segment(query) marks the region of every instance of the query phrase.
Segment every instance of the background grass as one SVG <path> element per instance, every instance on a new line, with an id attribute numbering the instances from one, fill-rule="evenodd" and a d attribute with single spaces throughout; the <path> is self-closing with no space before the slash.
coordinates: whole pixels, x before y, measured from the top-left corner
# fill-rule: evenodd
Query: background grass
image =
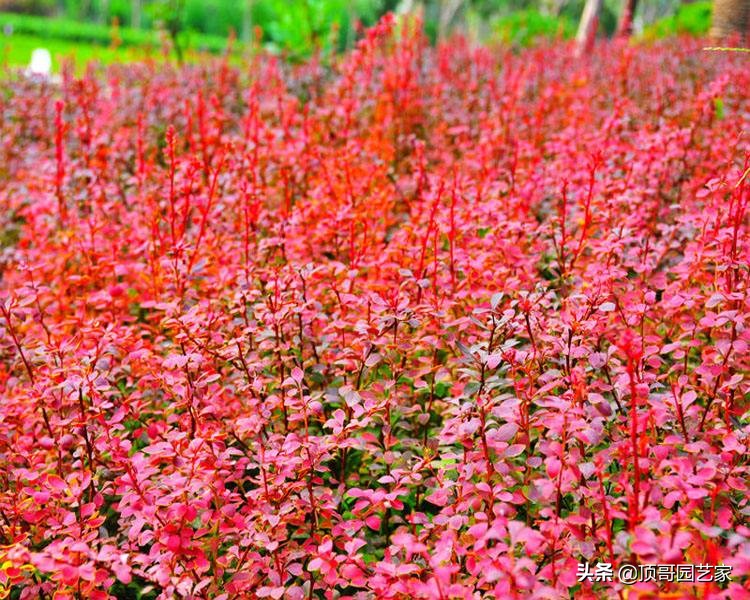
<path id="1" fill-rule="evenodd" d="M 66 57 L 74 59 L 77 64 L 94 60 L 103 64 L 107 64 L 117 61 L 124 61 L 136 58 L 136 51 L 132 48 L 121 48 L 117 49 L 85 43 L 72 42 L 59 39 L 52 39 L 32 35 L 16 34 L 12 36 L 4 36 L 0 38 L 0 51 L 4 66 L 24 66 L 29 64 L 33 50 L 37 48 L 47 48 L 52 56 L 54 71 L 59 71 L 62 60 Z"/>
<path id="2" fill-rule="evenodd" d="M 114 0 L 109 4 L 108 15 L 93 22 L 78 10 L 76 2 L 72 0 L 63 16 L 0 12 L 0 57 L 7 66 L 27 66 L 34 48 L 47 47 L 53 56 L 53 70 L 58 71 L 63 57 L 72 57 L 80 65 L 92 59 L 104 64 L 152 56 L 161 59 L 164 55 L 164 32 L 157 29 L 156 13 L 146 10 L 141 28 L 107 26 L 107 19 L 130 24 L 129 1 Z M 357 37 L 351 27 L 351 19 L 359 19 L 365 25 L 374 23 L 383 11 L 394 8 L 399 2 L 383 0 L 255 0 L 252 4 L 251 25 L 256 26 L 260 41 L 267 50 L 283 53 L 290 60 L 306 58 L 316 49 L 325 53 L 345 50 Z M 569 38 L 575 35 L 581 0 L 569 0 L 557 16 L 550 16 L 539 9 L 535 0 L 497 0 L 493 2 L 467 2 L 467 11 L 463 16 L 463 24 L 486 41 L 497 41 L 517 47 L 533 45 L 543 39 Z M 187 0 L 181 18 L 180 46 L 191 52 L 225 53 L 228 43 L 227 33 L 248 23 L 242 20 L 241 0 L 208 0 L 203 4 L 194 0 Z M 665 16 L 649 23 L 643 28 L 642 37 L 652 39 L 684 34 L 703 35 L 709 30 L 711 16 L 711 0 L 701 0 L 683 5 L 677 5 Z M 600 27 L 601 35 L 611 35 L 616 28 L 618 1 L 605 0 Z M 427 2 L 425 14 L 425 31 L 433 42 L 438 33 L 436 4 Z M 233 46 L 238 61 L 248 46 L 237 39 Z M 159 6 L 155 1 L 143 3 L 146 8 Z M 98 15 L 100 11 L 95 1 L 90 7 Z"/>

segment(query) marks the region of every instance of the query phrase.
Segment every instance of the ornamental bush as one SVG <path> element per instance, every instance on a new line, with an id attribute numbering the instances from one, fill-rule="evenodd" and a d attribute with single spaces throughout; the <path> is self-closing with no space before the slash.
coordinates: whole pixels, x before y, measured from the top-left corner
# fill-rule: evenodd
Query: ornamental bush
<path id="1" fill-rule="evenodd" d="M 60 86 L 6 75 L 0 109 L 0 594 L 13 598 L 605 598 L 657 591 L 670 598 L 746 598 L 750 561 L 748 486 L 748 257 L 750 72 L 745 55 L 702 52 L 700 41 L 674 40 L 643 47 L 608 41 L 580 61 L 564 43 L 515 52 L 471 46 L 458 37 L 432 50 L 415 27 L 385 19 L 342 59 L 291 66 L 263 54 L 239 68 L 220 60 L 182 68 L 146 62 L 63 74 Z M 580 562 L 731 565 L 731 582 L 701 584 L 578 582 Z"/>

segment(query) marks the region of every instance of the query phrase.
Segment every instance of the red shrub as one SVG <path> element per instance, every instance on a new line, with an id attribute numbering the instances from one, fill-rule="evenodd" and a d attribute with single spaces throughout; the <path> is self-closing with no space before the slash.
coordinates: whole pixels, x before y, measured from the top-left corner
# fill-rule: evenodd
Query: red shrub
<path id="1" fill-rule="evenodd" d="M 577 562 L 726 564 L 733 567 L 731 584 L 662 585 L 673 596 L 744 598 L 750 569 L 748 513 L 748 239 L 750 75 L 745 56 L 703 53 L 698 42 L 682 41 L 649 47 L 603 46 L 589 59 L 577 62 L 563 45 L 514 54 L 471 47 L 459 39 L 433 51 L 407 27 L 394 36 L 386 20 L 340 62 L 291 68 L 265 56 L 240 69 L 221 63 L 176 69 L 162 64 L 126 64 L 77 79 L 68 71 L 59 89 L 36 82 L 8 79 L 1 103 L 1 182 L 0 491 L 0 587 L 20 598 L 126 598 L 130 587 L 164 598 L 397 597 L 434 598 L 612 596 L 618 583 L 577 583 Z"/>

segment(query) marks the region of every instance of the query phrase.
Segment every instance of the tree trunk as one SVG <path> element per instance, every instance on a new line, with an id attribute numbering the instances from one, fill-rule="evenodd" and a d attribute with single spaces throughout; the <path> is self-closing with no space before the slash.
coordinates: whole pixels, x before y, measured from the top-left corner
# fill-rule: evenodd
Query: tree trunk
<path id="1" fill-rule="evenodd" d="M 633 27 L 633 20 L 638 3 L 638 0 L 625 0 L 623 11 L 618 26 L 618 36 L 629 37 L 632 35 Z"/>
<path id="2" fill-rule="evenodd" d="M 91 0 L 81 0 L 78 9 L 78 18 L 85 21 L 91 19 Z"/>
<path id="3" fill-rule="evenodd" d="M 130 23 L 131 27 L 137 29 L 141 29 L 141 20 L 142 14 L 141 7 L 141 0 L 131 0 L 131 6 Z"/>
<path id="4" fill-rule="evenodd" d="M 543 14 L 557 18 L 559 16 L 564 4 L 565 4 L 566 0 L 543 0 L 541 4 L 541 11 Z"/>
<path id="5" fill-rule="evenodd" d="M 446 39 L 453 25 L 454 19 L 461 8 L 463 4 L 463 0 L 442 0 L 439 4 L 438 40 Z"/>
<path id="6" fill-rule="evenodd" d="M 357 14 L 357 7 L 354 2 L 350 2 L 348 7 L 347 22 L 346 49 L 351 49 L 354 45 L 356 37 L 356 26 L 358 17 Z"/>
<path id="7" fill-rule="evenodd" d="M 599 16 L 602 6 L 602 0 L 587 0 L 581 18 L 576 36 L 577 54 L 579 56 L 589 53 L 593 49 L 596 33 L 598 26 Z"/>
<path id="8" fill-rule="evenodd" d="M 96 19 L 97 23 L 102 24 L 108 24 L 109 20 L 109 0 L 101 0 L 98 5 Z"/>
<path id="9" fill-rule="evenodd" d="M 241 32 L 242 41 L 246 44 L 250 44 L 253 40 L 253 23 L 252 16 L 254 0 L 242 0 L 242 34 Z"/>
<path id="10" fill-rule="evenodd" d="M 713 13 L 713 20 L 710 34 L 712 38 L 719 39 L 739 34 L 742 39 L 746 40 L 750 31 L 750 0 L 714 0 Z"/>

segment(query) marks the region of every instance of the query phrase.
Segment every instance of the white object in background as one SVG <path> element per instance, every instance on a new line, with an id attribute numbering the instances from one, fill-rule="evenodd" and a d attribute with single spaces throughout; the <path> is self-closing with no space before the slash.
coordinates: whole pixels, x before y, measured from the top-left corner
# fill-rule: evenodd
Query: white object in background
<path id="1" fill-rule="evenodd" d="M 32 51 L 31 61 L 27 70 L 27 74 L 33 76 L 35 75 L 40 77 L 49 78 L 51 74 L 52 60 L 50 52 L 45 48 L 37 48 Z"/>

